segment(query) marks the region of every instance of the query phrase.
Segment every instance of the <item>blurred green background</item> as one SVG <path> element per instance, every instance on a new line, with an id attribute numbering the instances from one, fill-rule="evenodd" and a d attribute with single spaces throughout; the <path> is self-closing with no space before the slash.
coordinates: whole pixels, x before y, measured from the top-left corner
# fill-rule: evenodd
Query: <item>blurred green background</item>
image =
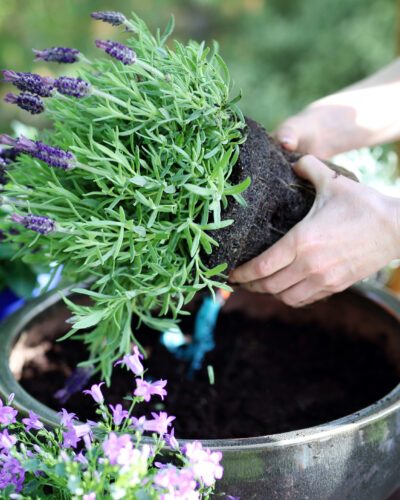
<path id="1" fill-rule="evenodd" d="M 243 89 L 242 109 L 248 115 L 258 120 L 271 130 L 284 118 L 298 111 L 311 101 L 345 86 L 380 68 L 394 58 L 396 49 L 395 36 L 396 0 L 189 0 L 0 0 L 0 69 L 12 69 L 16 71 L 33 71 L 42 74 L 62 74 L 74 72 L 74 64 L 68 67 L 52 63 L 33 63 L 32 48 L 42 49 L 54 46 L 68 46 L 77 48 L 89 56 L 99 54 L 92 41 L 98 37 L 122 40 L 127 36 L 119 29 L 90 18 L 90 12 L 97 10 L 118 10 L 127 15 L 133 10 L 142 17 L 152 29 L 165 26 L 171 12 L 177 17 L 174 37 L 182 41 L 192 38 L 198 40 L 217 40 L 220 44 L 220 50 L 230 69 L 237 90 Z M 45 125 L 42 117 L 33 117 L 1 101 L 0 106 L 1 132 L 9 132 L 11 120 L 16 119 L 40 127 Z M 6 84 L 0 84 L 0 97 L 12 89 Z"/>

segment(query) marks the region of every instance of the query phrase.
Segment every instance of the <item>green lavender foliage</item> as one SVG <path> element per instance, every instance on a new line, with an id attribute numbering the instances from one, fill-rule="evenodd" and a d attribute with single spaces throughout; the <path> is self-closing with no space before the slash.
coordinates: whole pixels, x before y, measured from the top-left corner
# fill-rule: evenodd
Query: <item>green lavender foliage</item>
<path id="1" fill-rule="evenodd" d="M 191 41 L 186 45 L 175 42 L 172 50 L 163 44 L 174 27 L 172 18 L 163 34 L 152 35 L 142 20 L 134 15 L 130 21 L 138 31 L 125 44 L 137 52 L 138 62 L 128 67 L 106 55 L 80 68 L 79 76 L 93 86 L 93 93 L 82 100 L 58 95 L 46 101 L 53 129 L 42 134 L 41 139 L 47 143 L 73 152 L 77 159 L 77 166 L 71 170 L 56 169 L 23 153 L 9 174 L 10 182 L 6 187 L 6 193 L 15 211 L 24 215 L 31 213 L 49 216 L 57 222 L 58 231 L 45 236 L 23 228 L 14 241 L 23 245 L 20 251 L 26 262 L 55 261 L 64 266 L 64 276 L 74 283 L 90 280 L 90 288 L 77 290 L 93 298 L 93 306 L 77 306 L 65 298 L 73 313 L 71 334 L 87 343 L 91 354 L 88 363 L 96 363 L 105 378 L 109 380 L 114 359 L 131 350 L 131 342 L 135 340 L 131 325 L 143 323 L 157 330 L 163 330 L 175 324 L 185 304 L 200 290 L 215 287 L 230 288 L 222 283 L 225 264 L 209 270 L 202 261 L 202 255 L 211 253 L 215 244 L 211 231 L 233 223 L 221 220 L 221 212 L 230 194 L 243 204 L 241 193 L 250 181 L 233 187 L 228 180 L 239 153 L 239 144 L 245 140 L 243 117 L 236 105 L 238 98 L 230 99 L 229 73 L 214 44 L 211 50 L 201 43 Z"/>

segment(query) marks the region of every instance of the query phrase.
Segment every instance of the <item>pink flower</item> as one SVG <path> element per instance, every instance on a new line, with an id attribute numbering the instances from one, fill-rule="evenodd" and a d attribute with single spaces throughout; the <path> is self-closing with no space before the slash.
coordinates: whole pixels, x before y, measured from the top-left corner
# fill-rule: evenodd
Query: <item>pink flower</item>
<path id="1" fill-rule="evenodd" d="M 135 345 L 133 348 L 133 355 L 127 355 L 123 356 L 122 360 L 117 361 L 114 365 L 115 366 L 119 364 L 123 364 L 127 366 L 135 375 L 140 375 L 144 369 L 140 359 L 143 359 L 143 355 L 140 353 L 139 348 Z"/>
<path id="2" fill-rule="evenodd" d="M 188 500 L 199 500 L 199 493 L 195 491 L 197 484 L 192 471 L 186 468 L 178 469 L 174 466 L 169 465 L 169 466 L 164 467 L 154 476 L 154 484 L 167 490 L 168 492 L 160 496 L 160 499 L 167 500 L 173 500 L 177 499 Z"/>
<path id="3" fill-rule="evenodd" d="M 137 377 L 136 381 L 137 387 L 134 392 L 134 395 L 137 396 L 143 397 L 146 402 L 150 401 L 152 395 L 159 395 L 163 400 L 167 392 L 164 388 L 167 383 L 167 380 L 160 380 L 150 383 Z"/>
<path id="4" fill-rule="evenodd" d="M 66 433 L 64 430 L 63 435 L 63 444 L 64 448 L 69 448 L 71 447 L 76 448 L 79 441 L 80 441 L 80 437 L 78 436 L 76 431 L 74 427 L 70 427 Z"/>
<path id="5" fill-rule="evenodd" d="M 199 441 L 193 441 L 195 442 L 185 444 L 182 450 L 190 461 L 192 465 L 192 469 L 195 476 L 201 479 L 207 487 L 214 485 L 215 479 L 221 479 L 223 472 L 223 468 L 219 463 L 222 458 L 222 453 L 218 451 L 212 452 L 209 448 L 204 449 L 202 445 Z"/>
<path id="6" fill-rule="evenodd" d="M 82 500 L 96 500 L 96 493 L 94 492 L 92 492 L 88 494 L 84 494 L 82 498 Z"/>
<path id="7" fill-rule="evenodd" d="M 43 427 L 43 423 L 39 421 L 39 415 L 35 414 L 31 409 L 29 412 L 29 417 L 25 418 L 22 419 L 22 421 L 25 425 L 25 430 L 28 431 L 32 428 L 36 429 L 37 430 L 41 429 Z"/>
<path id="8" fill-rule="evenodd" d="M 18 412 L 13 408 L 10 406 L 4 406 L 2 401 L 0 398 L 0 424 L 7 425 L 11 424 L 16 422 L 16 418 L 15 418 Z"/>
<path id="9" fill-rule="evenodd" d="M 114 406 L 110 404 L 109 406 L 112 411 L 114 424 L 118 426 L 122 423 L 123 420 L 128 417 L 129 413 L 127 410 L 124 410 L 121 404 L 117 404 L 114 408 Z"/>
<path id="10" fill-rule="evenodd" d="M 128 434 L 124 434 L 118 437 L 116 433 L 111 432 L 106 440 L 103 441 L 102 447 L 104 451 L 106 457 L 108 458 L 111 465 L 128 465 L 132 462 L 135 452 L 139 452 L 138 450 L 134 450 L 132 441 Z"/>
<path id="11" fill-rule="evenodd" d="M 2 433 L 0 435 L 0 449 L 10 449 L 12 446 L 16 444 L 17 440 L 15 436 L 13 435 L 9 435 L 7 429 L 4 429 Z"/>
<path id="12" fill-rule="evenodd" d="M 92 385 L 90 390 L 84 390 L 83 393 L 86 394 L 90 394 L 96 403 L 103 403 L 104 399 L 103 395 L 101 391 L 101 386 L 105 383 L 103 382 L 99 383 L 101 384 L 94 384 Z"/>
<path id="13" fill-rule="evenodd" d="M 168 416 L 166 412 L 160 412 L 158 416 L 156 413 L 152 412 L 153 420 L 149 420 L 145 421 L 143 425 L 143 429 L 147 431 L 151 431 L 159 433 L 160 435 L 164 435 L 168 430 L 168 426 L 170 426 L 172 421 L 177 417 L 173 416 Z"/>

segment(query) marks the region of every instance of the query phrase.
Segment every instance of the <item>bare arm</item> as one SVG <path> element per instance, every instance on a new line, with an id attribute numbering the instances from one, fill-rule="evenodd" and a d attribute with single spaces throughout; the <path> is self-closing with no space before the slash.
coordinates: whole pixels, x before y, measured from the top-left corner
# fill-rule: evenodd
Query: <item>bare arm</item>
<path id="1" fill-rule="evenodd" d="M 315 155 L 321 158 L 328 158 L 333 155 L 347 150 L 389 142 L 400 138 L 400 58 L 375 74 L 336 93 L 315 101 L 298 114 L 285 121 L 278 129 L 276 133 L 277 138 L 285 148 Z"/>

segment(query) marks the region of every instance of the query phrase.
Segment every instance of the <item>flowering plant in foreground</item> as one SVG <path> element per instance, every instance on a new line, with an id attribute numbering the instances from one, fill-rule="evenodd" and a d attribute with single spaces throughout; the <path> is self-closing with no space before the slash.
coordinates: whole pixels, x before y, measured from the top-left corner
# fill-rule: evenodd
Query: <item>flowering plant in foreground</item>
<path id="1" fill-rule="evenodd" d="M 164 44 L 174 28 L 172 18 L 164 33 L 153 36 L 143 21 L 136 16 L 129 20 L 119 13 L 107 11 L 92 13 L 94 19 L 116 26 L 125 26 L 128 38 L 126 44 L 105 40 L 94 40 L 103 57 L 89 62 L 78 49 L 58 47 L 34 51 L 37 59 L 62 64 L 81 64 L 77 77 L 65 76 L 53 78 L 8 70 L 3 71 L 4 81 L 15 86 L 21 94 L 11 92 L 6 95 L 7 105 L 17 105 L 34 114 L 46 112 L 53 125 L 52 131 L 43 131 L 36 140 L 0 135 L 0 142 L 3 146 L 0 155 L 6 169 L 1 199 L 9 214 L 7 222 L 0 225 L 5 234 L 17 228 L 19 233 L 12 236 L 26 262 L 52 262 L 64 267 L 64 275 L 73 283 L 90 281 L 90 288 L 78 291 L 91 296 L 93 306 L 80 306 L 67 302 L 73 312 L 71 335 L 79 334 L 88 345 L 91 354 L 87 364 L 97 364 L 108 383 L 114 360 L 129 351 L 130 342 L 135 341 L 131 325 L 143 323 L 157 330 L 165 330 L 174 326 L 185 304 L 201 289 L 230 288 L 223 282 L 226 263 L 209 270 L 203 256 L 211 253 L 216 244 L 211 231 L 230 225 L 233 220 L 222 220 L 221 213 L 231 196 L 243 204 L 241 193 L 249 184 L 249 179 L 235 186 L 229 179 L 245 138 L 243 117 L 236 105 L 238 98 L 230 99 L 229 73 L 214 43 L 212 50 L 192 40 L 186 46 L 174 41 L 173 49 Z M 94 328 L 89 334 L 79 330 Z"/>
<path id="2" fill-rule="evenodd" d="M 147 382 L 144 378 L 140 352 L 135 345 L 132 355 L 125 355 L 121 361 L 136 377 L 136 387 L 130 400 L 129 411 L 119 403 L 114 406 L 106 404 L 101 389 L 102 383 L 92 385 L 91 389 L 84 391 L 98 406 L 99 422 L 78 422 L 76 415 L 63 409 L 60 413 L 60 428 L 48 429 L 32 410 L 26 418 L 19 419 L 16 411 L 12 406 L 12 395 L 5 405 L 0 399 L 0 498 L 25 499 L 37 498 L 94 500 L 106 499 L 159 500 L 193 500 L 208 499 L 213 493 L 215 480 L 222 478 L 223 468 L 220 464 L 222 453 L 204 448 L 199 441 L 189 442 L 180 447 L 171 425 L 175 418 L 162 412 L 136 418 L 131 415 L 136 402 L 147 401 L 154 395 L 164 398 L 166 381 Z M 152 440 L 142 440 L 145 432 L 152 432 Z M 174 453 L 164 450 L 165 443 Z"/>

